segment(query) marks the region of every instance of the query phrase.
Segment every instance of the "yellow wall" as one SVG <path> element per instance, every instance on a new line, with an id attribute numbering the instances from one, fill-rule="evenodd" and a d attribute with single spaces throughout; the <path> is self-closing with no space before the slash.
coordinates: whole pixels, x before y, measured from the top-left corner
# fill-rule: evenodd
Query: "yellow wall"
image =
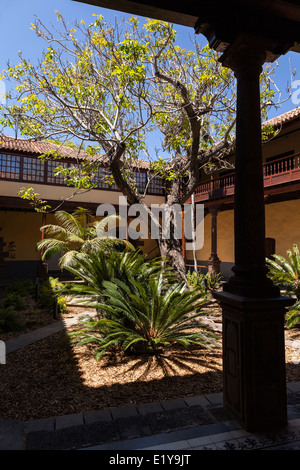
<path id="1" fill-rule="evenodd" d="M 9 251 L 9 256 L 5 259 L 8 261 L 19 261 L 40 260 L 40 253 L 36 248 L 37 242 L 41 240 L 42 236 L 40 229 L 43 223 L 42 220 L 42 215 L 34 212 L 4 211 L 0 211 L 0 236 L 6 244 L 3 251 Z M 150 257 L 158 256 L 158 252 L 156 248 L 156 240 L 145 239 L 140 247 L 141 251 L 145 253 L 150 253 Z M 46 224 L 57 224 L 54 214 L 47 214 L 46 219 Z"/>
<path id="2" fill-rule="evenodd" d="M 277 156 L 285 152 L 292 151 L 293 149 L 294 153 L 300 153 L 300 130 L 298 130 L 299 124 L 294 124 L 289 126 L 283 131 L 281 131 L 277 138 L 275 138 L 263 144 L 263 154 L 264 160 L 269 157 Z M 294 130 L 298 131 L 293 132 Z"/>
<path id="3" fill-rule="evenodd" d="M 275 238 L 275 249 L 276 253 L 286 257 L 286 251 L 292 247 L 294 243 L 297 243 L 300 249 L 300 199 L 265 205 L 266 223 L 266 238 Z M 222 262 L 234 262 L 234 215 L 233 210 L 218 213 L 217 224 L 217 252 L 218 256 Z M 207 214 L 204 221 L 204 245 L 202 249 L 197 251 L 197 259 L 203 261 L 207 261 L 211 253 L 211 215 Z M 187 259 L 192 260 L 192 252 L 187 252 Z"/>
<path id="4" fill-rule="evenodd" d="M 41 240 L 42 215 L 37 213 L 30 212 L 6 211 L 0 211 L 0 236 L 6 244 L 3 251 L 7 251 L 9 246 L 9 257 L 4 259 L 11 261 L 40 260 L 40 255 L 36 248 L 37 242 Z M 27 188 L 33 187 L 35 192 L 39 194 L 42 199 L 49 200 L 59 200 L 69 197 L 73 194 L 74 189 L 62 186 L 41 185 L 32 183 L 28 184 L 10 181 L 0 181 L 0 195 L 8 197 L 18 197 L 19 190 L 24 187 Z M 92 190 L 75 196 L 72 200 L 79 205 L 83 203 L 94 203 L 98 204 L 107 203 L 117 205 L 122 194 L 116 191 Z M 151 252 L 151 256 L 157 256 L 157 250 L 153 250 L 156 246 L 155 240 L 143 240 L 144 244 L 140 247 L 141 251 L 148 253 Z M 149 195 L 145 199 L 146 204 L 163 204 L 166 199 L 162 196 Z M 55 224 L 56 222 L 53 214 L 47 214 L 46 224 Z"/>
<path id="5" fill-rule="evenodd" d="M 266 205 L 266 237 L 275 238 L 276 246 L 276 253 L 286 257 L 286 251 L 292 247 L 294 243 L 297 243 L 300 249 L 300 200 L 293 200 L 291 201 L 287 201 L 274 204 Z"/>
<path id="6" fill-rule="evenodd" d="M 33 187 L 35 192 L 39 194 L 40 197 L 45 200 L 62 200 L 71 196 L 74 194 L 74 188 L 65 187 L 65 186 L 44 185 L 32 183 L 23 183 L 11 181 L 0 181 L 0 196 L 18 197 L 18 193 L 22 187 L 27 189 Z M 119 204 L 119 197 L 122 197 L 122 193 L 117 191 L 91 190 L 80 194 L 75 195 L 71 200 L 79 204 L 84 202 L 89 203 L 101 204 L 102 203 Z M 147 195 L 145 198 L 145 204 L 163 204 L 165 200 L 164 196 Z"/>
<path id="7" fill-rule="evenodd" d="M 234 258 L 234 216 L 233 209 L 229 211 L 219 212 L 217 218 L 217 253 L 219 258 L 224 262 L 233 262 Z M 207 261 L 211 254 L 211 214 L 206 214 L 204 221 L 204 243 L 203 248 L 197 251 L 197 260 Z M 187 251 L 187 259 L 192 259 L 192 252 Z"/>
<path id="8" fill-rule="evenodd" d="M 40 259 L 39 253 L 36 249 L 36 244 L 41 238 L 40 226 L 42 225 L 42 215 L 40 214 L 27 212 L 0 211 L 0 226 L 2 229 L 0 232 L 0 236 L 3 237 L 5 244 L 4 251 L 9 250 L 9 257 L 5 259 L 11 261 L 18 260 L 22 261 L 27 260 L 36 260 Z"/>

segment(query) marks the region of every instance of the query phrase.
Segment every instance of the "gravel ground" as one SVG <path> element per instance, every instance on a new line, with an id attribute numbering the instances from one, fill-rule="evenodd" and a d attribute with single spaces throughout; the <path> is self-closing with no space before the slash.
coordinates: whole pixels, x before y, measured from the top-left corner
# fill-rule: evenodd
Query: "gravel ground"
<path id="1" fill-rule="evenodd" d="M 133 404 L 145 403 L 218 392 L 222 392 L 222 357 L 221 340 L 213 351 L 198 349 L 188 352 L 174 348 L 167 351 L 160 357 L 127 357 L 121 354 L 98 362 L 94 359 L 93 348 L 86 346 L 76 347 L 70 343 L 67 331 L 63 331 L 8 355 L 6 365 L 0 365 L 0 419 L 11 419 L 28 420 Z M 286 331 L 286 346 L 287 382 L 300 381 L 300 357 L 295 357 L 295 349 L 293 341 L 300 340 L 300 327 Z M 220 312 L 214 304 L 212 317 L 215 325 L 220 326 Z M 72 307 L 69 313 L 61 316 L 67 318 L 82 313 L 82 309 Z M 56 321 L 49 315 L 40 320 L 42 325 Z M 13 335 L 9 334 L 0 338 L 9 340 Z"/>

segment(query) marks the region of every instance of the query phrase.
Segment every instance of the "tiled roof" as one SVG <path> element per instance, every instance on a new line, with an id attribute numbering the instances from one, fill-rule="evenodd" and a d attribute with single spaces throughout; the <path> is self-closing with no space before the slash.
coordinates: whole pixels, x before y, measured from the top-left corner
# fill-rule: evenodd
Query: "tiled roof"
<path id="1" fill-rule="evenodd" d="M 10 151 L 26 153 L 31 155 L 35 155 L 39 156 L 44 154 L 48 152 L 55 152 L 62 158 L 79 159 L 83 159 L 87 158 L 86 154 L 83 150 L 79 150 L 75 148 L 68 147 L 64 145 L 55 144 L 50 142 L 40 141 L 36 141 L 28 139 L 22 139 L 10 137 L 0 133 L 0 151 Z M 150 164 L 146 161 L 139 161 L 137 167 L 141 169 L 148 169 Z M 94 157 L 98 159 L 101 157 L 101 160 L 104 164 L 106 160 L 107 162 L 107 157 L 104 155 L 99 155 Z"/>
<path id="2" fill-rule="evenodd" d="M 295 119 L 300 118 L 300 107 L 298 107 L 278 116 L 271 119 L 263 123 L 265 124 L 262 125 L 271 125 L 275 127 L 288 123 Z"/>
<path id="3" fill-rule="evenodd" d="M 84 158 L 86 154 L 82 151 L 69 147 L 48 142 L 40 141 L 35 141 L 28 139 L 16 139 L 2 134 L 0 137 L 0 150 L 8 150 L 28 153 L 32 155 L 41 155 L 48 152 L 57 152 L 61 157 L 68 158 Z"/>

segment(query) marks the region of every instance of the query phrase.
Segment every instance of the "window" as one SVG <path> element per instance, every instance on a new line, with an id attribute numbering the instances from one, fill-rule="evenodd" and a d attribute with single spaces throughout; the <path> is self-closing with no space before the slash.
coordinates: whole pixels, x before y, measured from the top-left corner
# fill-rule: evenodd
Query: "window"
<path id="1" fill-rule="evenodd" d="M 44 180 L 44 162 L 36 158 L 24 157 L 23 170 L 23 179 L 26 180 L 30 181 L 43 182 Z"/>
<path id="2" fill-rule="evenodd" d="M 163 183 L 163 179 L 159 176 L 155 176 L 150 179 L 150 182 L 148 188 L 148 192 L 151 194 L 155 194 L 162 195 L 164 192 Z"/>
<path id="3" fill-rule="evenodd" d="M 110 173 L 108 169 L 103 168 L 99 168 L 97 173 L 96 173 L 94 177 L 94 181 L 97 186 L 98 189 L 105 189 L 118 190 L 116 184 L 109 184 L 110 178 Z"/>
<path id="4" fill-rule="evenodd" d="M 47 163 L 48 167 L 47 172 L 47 182 L 55 184 L 60 184 L 60 185 L 64 184 L 64 177 L 63 175 L 59 175 L 55 176 L 55 173 L 54 175 L 55 170 L 58 166 L 62 166 L 67 169 L 69 163 L 50 160 Z"/>
<path id="5" fill-rule="evenodd" d="M 21 157 L 19 156 L 14 155 L 0 154 L 0 178 L 19 179 L 20 177 L 20 167 Z"/>
<path id="6" fill-rule="evenodd" d="M 136 184 L 138 191 L 143 193 L 145 190 L 147 179 L 147 174 L 142 172 L 135 172 L 135 178 Z"/>

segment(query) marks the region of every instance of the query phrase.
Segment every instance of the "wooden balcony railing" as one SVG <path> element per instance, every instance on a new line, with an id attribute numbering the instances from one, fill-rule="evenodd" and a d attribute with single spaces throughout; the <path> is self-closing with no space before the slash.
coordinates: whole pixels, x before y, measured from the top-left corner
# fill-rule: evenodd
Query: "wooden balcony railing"
<path id="1" fill-rule="evenodd" d="M 263 164 L 264 188 L 293 182 L 300 181 L 300 153 L 299 153 Z M 199 202 L 213 199 L 217 199 L 234 195 L 234 183 L 235 177 L 234 173 L 232 173 L 218 178 L 212 178 L 209 180 L 200 184 L 195 191 L 195 201 Z"/>

